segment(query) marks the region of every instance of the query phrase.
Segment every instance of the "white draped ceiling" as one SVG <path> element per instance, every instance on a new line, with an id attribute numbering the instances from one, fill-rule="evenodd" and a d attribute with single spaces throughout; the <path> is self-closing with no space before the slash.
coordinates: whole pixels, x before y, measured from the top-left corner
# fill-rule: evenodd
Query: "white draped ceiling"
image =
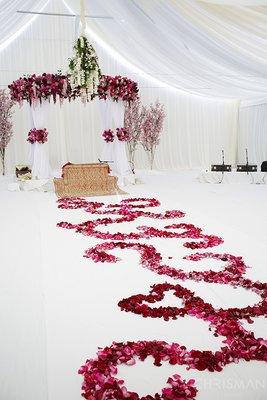
<path id="1" fill-rule="evenodd" d="M 32 0 L 11 0 L 13 1 L 0 0 L 0 40 L 0 49 L 6 47 L 22 33 L 33 20 L 37 18 L 36 16 L 28 14 L 22 14 L 16 12 L 19 10 L 29 10 L 38 12 L 42 11 L 49 0 L 38 0 L 40 1 Z"/>
<path id="2" fill-rule="evenodd" d="M 162 0 L 86 0 L 88 15 L 108 15 L 112 19 L 88 19 L 88 35 L 97 50 L 104 73 L 127 75 L 138 81 L 143 102 L 147 103 L 158 98 L 165 104 L 167 116 L 162 141 L 158 151 L 156 162 L 159 168 L 200 167 L 219 160 L 221 148 L 225 149 L 228 161 L 244 161 L 244 149 L 248 147 L 252 162 L 260 162 L 267 157 L 267 46 L 267 8 L 264 1 L 253 2 L 253 6 L 246 6 L 250 1 L 219 1 L 208 1 Z M 10 2 L 0 1 L 0 49 L 3 48 L 0 59 L 1 86 L 5 86 L 24 73 L 65 70 L 75 35 L 75 18 L 65 17 L 24 15 L 15 13 L 17 9 L 79 14 L 79 2 L 75 0 L 33 1 L 18 0 Z M 61 110 L 51 105 L 47 126 L 50 132 L 49 142 L 52 165 L 56 167 L 67 161 L 92 161 L 97 159 L 101 152 L 101 124 L 97 102 L 84 107 L 77 103 L 63 106 Z M 17 110 L 15 120 L 15 140 L 11 143 L 8 156 L 9 168 L 16 162 L 26 161 L 27 147 L 25 140 L 28 128 L 23 110 Z M 145 154 L 140 150 L 137 159 L 139 166 L 145 166 Z M 25 29 L 15 40 L 14 37 L 18 30 Z"/>
<path id="3" fill-rule="evenodd" d="M 254 99 L 267 101 L 267 16 L 248 7 L 208 5 L 202 2 L 183 0 L 115 0 L 111 1 L 107 0 L 97 1 L 87 0 L 88 8 L 93 13 L 113 16 L 112 20 L 99 19 L 90 21 L 90 26 L 94 32 L 132 64 L 158 80 L 178 89 L 203 96 L 213 96 L 240 99 L 244 101 Z M 74 0 L 65 0 L 75 12 L 79 13 L 78 2 Z"/>

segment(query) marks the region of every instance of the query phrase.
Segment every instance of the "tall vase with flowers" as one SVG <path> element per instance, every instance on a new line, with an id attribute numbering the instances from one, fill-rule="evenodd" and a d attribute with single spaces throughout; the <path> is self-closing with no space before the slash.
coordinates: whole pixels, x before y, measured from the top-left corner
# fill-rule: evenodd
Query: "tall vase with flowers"
<path id="1" fill-rule="evenodd" d="M 163 124 L 165 116 L 164 106 L 157 100 L 155 104 L 151 104 L 147 107 L 145 107 L 143 120 L 141 126 L 141 131 L 140 140 L 142 145 L 148 156 L 149 160 L 150 169 L 152 170 L 154 165 L 155 153 L 156 149 L 160 142 L 160 137 L 163 130 Z"/>
<path id="2" fill-rule="evenodd" d="M 124 121 L 124 126 L 128 133 L 129 138 L 127 142 L 128 151 L 129 155 L 129 160 L 131 167 L 133 173 L 135 173 L 135 156 L 138 145 L 140 143 L 140 139 L 142 131 L 142 126 L 144 119 L 145 115 L 145 111 L 146 111 L 139 98 L 130 103 L 126 104 L 125 108 Z"/>

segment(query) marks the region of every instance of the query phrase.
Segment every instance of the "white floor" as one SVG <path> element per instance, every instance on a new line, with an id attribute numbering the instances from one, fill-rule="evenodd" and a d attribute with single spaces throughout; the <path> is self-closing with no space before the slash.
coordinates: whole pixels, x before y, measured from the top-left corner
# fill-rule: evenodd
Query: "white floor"
<path id="1" fill-rule="evenodd" d="M 89 358 L 94 357 L 98 346 L 110 345 L 112 341 L 157 339 L 184 344 L 188 348 L 217 350 L 221 344 L 221 339 L 213 337 L 204 321 L 189 317 L 167 322 L 157 319 L 145 319 L 140 316 L 120 311 L 117 305 L 118 301 L 133 294 L 146 293 L 152 284 L 172 280 L 155 274 L 139 266 L 137 254 L 133 252 L 121 253 L 122 261 L 116 264 L 96 264 L 82 257 L 86 249 L 99 242 L 67 230 L 57 228 L 56 223 L 62 221 L 82 221 L 90 218 L 83 210 L 59 210 L 56 206 L 56 196 L 51 193 L 21 192 L 7 192 L 3 181 L 0 193 L 0 267 L 1 273 L 0 330 L 0 400 L 80 400 L 81 377 L 77 373 L 78 368 Z M 186 212 L 184 220 L 202 228 L 205 233 L 222 236 L 226 242 L 215 250 L 243 256 L 246 263 L 250 265 L 247 276 L 254 280 L 266 281 L 267 207 L 267 185 L 213 185 L 196 183 L 196 172 L 172 172 L 147 173 L 143 177 L 144 184 L 127 187 L 129 194 L 135 196 L 157 197 L 162 203 L 161 209 L 179 209 Z M 202 400 L 218 399 L 263 400 L 267 398 L 267 365 L 259 362 L 241 362 L 236 365 L 229 365 L 220 373 L 188 371 L 183 367 L 164 366 L 156 369 L 149 360 L 132 367 L 120 367 L 120 375 L 125 378 L 127 387 L 143 395 L 152 394 L 164 387 L 168 376 L 178 372 L 185 378 L 195 378 L 199 392 L 197 399 Z M 241 289 L 234 290 L 224 286 L 187 282 L 183 285 L 195 290 L 201 297 L 217 306 L 241 306 L 255 303 L 258 299 L 256 295 Z M 175 261 L 188 268 L 188 261 L 181 261 L 181 256 L 192 253 L 191 249 L 182 248 L 177 240 L 154 239 L 150 241 L 167 256 L 172 255 Z M 267 337 L 267 319 L 260 318 L 250 327 L 258 336 Z M 145 221 L 140 219 L 133 224 L 108 227 L 109 231 L 129 231 Z M 146 225 L 161 226 L 159 221 L 148 219 Z M 117 201 L 115 197 L 104 197 L 105 202 Z M 210 266 L 218 267 L 218 262 L 213 261 Z M 173 300 L 167 298 L 168 305 Z"/>

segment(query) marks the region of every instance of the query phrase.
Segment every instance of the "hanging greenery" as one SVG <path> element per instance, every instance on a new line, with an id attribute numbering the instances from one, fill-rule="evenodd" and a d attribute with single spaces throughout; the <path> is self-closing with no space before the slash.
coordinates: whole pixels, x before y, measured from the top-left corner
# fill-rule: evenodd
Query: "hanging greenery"
<path id="1" fill-rule="evenodd" d="M 87 101 L 91 100 L 92 96 L 97 93 L 97 89 L 99 81 L 101 75 L 101 71 L 98 62 L 98 58 L 93 47 L 85 36 L 81 35 L 77 40 L 74 46 L 74 50 L 75 54 L 73 58 L 69 61 L 69 68 L 70 80 L 72 88 L 79 88 L 81 92 L 81 96 L 83 101 Z"/>

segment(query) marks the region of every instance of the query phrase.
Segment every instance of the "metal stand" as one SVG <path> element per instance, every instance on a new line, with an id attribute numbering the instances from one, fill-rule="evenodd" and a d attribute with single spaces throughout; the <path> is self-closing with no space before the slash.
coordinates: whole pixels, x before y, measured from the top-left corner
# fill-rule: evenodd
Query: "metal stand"
<path id="1" fill-rule="evenodd" d="M 222 150 L 222 162 L 223 168 L 221 181 L 219 181 L 219 185 L 220 184 L 223 182 L 224 176 L 224 171 L 225 173 L 224 169 L 225 161 L 224 154 L 224 150 Z"/>

